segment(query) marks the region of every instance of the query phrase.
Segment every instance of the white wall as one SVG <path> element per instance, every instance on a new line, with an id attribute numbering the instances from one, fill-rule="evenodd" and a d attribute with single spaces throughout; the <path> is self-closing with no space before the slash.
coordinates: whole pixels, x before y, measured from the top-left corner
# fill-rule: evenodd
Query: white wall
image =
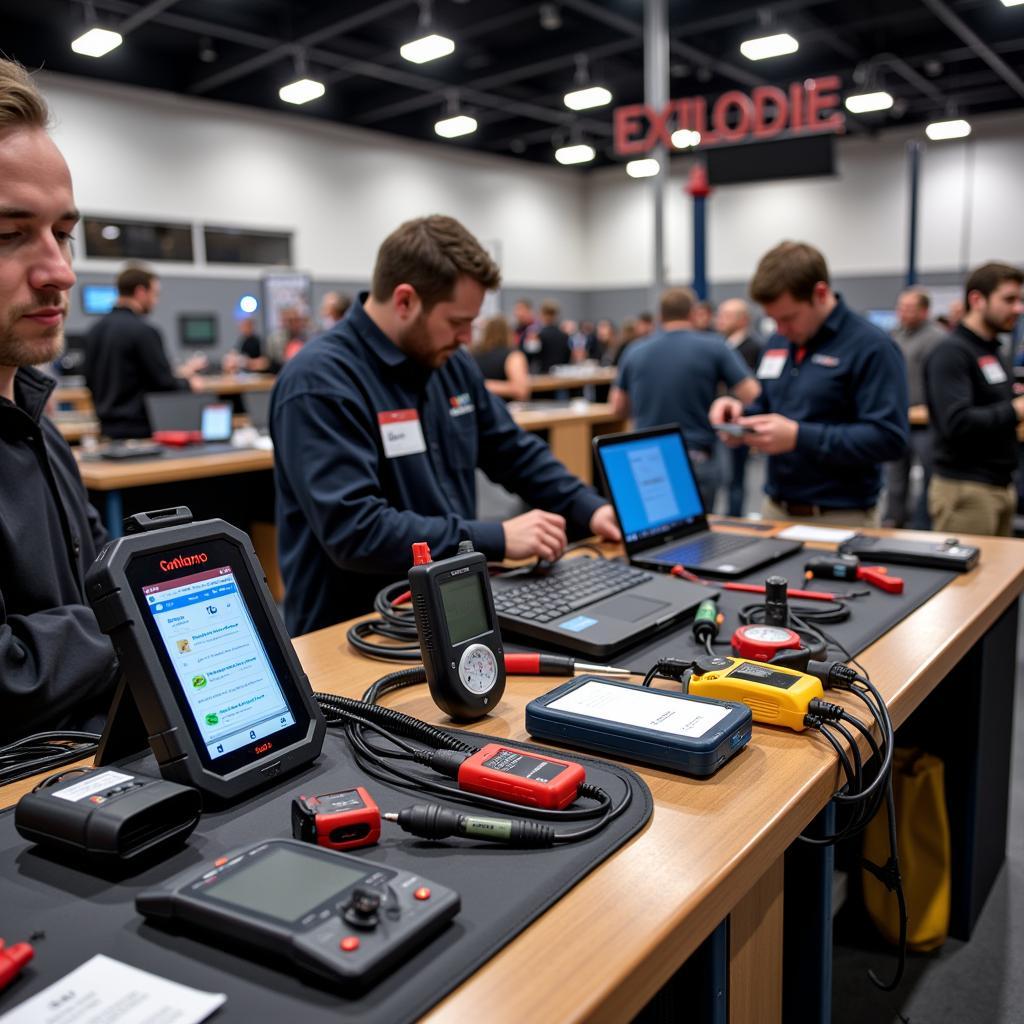
<path id="1" fill-rule="evenodd" d="M 55 139 L 69 161 L 79 207 L 88 213 L 169 219 L 295 231 L 294 264 L 322 278 L 366 280 L 379 242 L 404 219 L 439 211 L 460 218 L 480 239 L 500 241 L 505 281 L 510 285 L 585 288 L 584 199 L 579 170 L 537 167 L 515 160 L 472 153 L 452 144 L 407 142 L 382 134 L 323 124 L 301 115 L 278 114 L 43 72 L 37 79 L 53 109 Z"/>
<path id="2" fill-rule="evenodd" d="M 905 140 L 924 137 L 922 131 L 891 132 L 874 139 L 852 137 L 838 140 L 836 176 L 720 187 L 709 199 L 708 255 L 709 277 L 712 281 L 739 281 L 748 279 L 760 255 L 785 237 L 808 241 L 823 249 L 836 276 L 902 274 L 906 269 L 909 192 Z M 955 271 L 994 257 L 1020 262 L 1024 252 L 1024 206 L 1021 202 L 1020 168 L 1024 165 L 1024 116 L 1006 115 L 974 120 L 975 130 L 969 140 L 924 144 L 919 201 L 918 263 L 921 274 Z M 648 182 L 629 179 L 620 167 L 595 171 L 585 183 L 589 278 L 594 287 L 644 286 L 650 279 L 653 229 Z M 688 281 L 692 273 L 691 202 L 683 193 L 688 162 L 668 180 L 666 210 L 666 257 L 670 280 Z"/>

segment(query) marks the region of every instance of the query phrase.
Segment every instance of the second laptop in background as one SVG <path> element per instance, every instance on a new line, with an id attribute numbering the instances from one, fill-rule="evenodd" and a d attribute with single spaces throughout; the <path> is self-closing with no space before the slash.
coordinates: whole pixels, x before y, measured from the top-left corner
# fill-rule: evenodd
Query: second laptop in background
<path id="1" fill-rule="evenodd" d="M 666 572 L 676 565 L 708 576 L 737 577 L 801 550 L 801 542 L 711 532 L 680 427 L 673 425 L 626 433 L 604 435 L 594 440 L 596 457 L 605 490 L 614 507 L 622 529 L 627 557 L 634 565 Z"/>

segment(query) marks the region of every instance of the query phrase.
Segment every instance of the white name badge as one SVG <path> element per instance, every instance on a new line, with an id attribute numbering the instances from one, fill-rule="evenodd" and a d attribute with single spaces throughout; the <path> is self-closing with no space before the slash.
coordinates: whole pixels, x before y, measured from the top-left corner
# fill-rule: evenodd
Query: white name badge
<path id="1" fill-rule="evenodd" d="M 765 351 L 758 367 L 756 376 L 760 379 L 779 379 L 789 354 L 787 349 L 772 349 Z"/>
<path id="2" fill-rule="evenodd" d="M 987 355 L 979 357 L 978 364 L 987 382 L 992 385 L 1005 383 L 1008 378 L 1002 365 L 996 357 L 991 355 Z"/>
<path id="3" fill-rule="evenodd" d="M 388 459 L 426 452 L 425 441 L 417 410 L 413 409 L 402 409 L 378 413 L 378 421 L 385 455 Z"/>

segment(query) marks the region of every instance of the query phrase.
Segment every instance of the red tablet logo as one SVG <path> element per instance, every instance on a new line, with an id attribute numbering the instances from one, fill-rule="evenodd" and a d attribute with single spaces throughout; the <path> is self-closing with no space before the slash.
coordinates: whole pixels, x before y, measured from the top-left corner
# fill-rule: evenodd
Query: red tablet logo
<path id="1" fill-rule="evenodd" d="M 165 572 L 169 572 L 189 567 L 205 564 L 208 560 L 208 554 L 201 552 L 193 554 L 179 555 L 170 560 L 160 560 L 159 565 L 160 569 Z"/>
<path id="2" fill-rule="evenodd" d="M 265 753 L 269 751 L 273 748 L 273 743 L 269 741 L 262 744 L 258 745 L 253 749 L 256 754 L 261 754 Z"/>

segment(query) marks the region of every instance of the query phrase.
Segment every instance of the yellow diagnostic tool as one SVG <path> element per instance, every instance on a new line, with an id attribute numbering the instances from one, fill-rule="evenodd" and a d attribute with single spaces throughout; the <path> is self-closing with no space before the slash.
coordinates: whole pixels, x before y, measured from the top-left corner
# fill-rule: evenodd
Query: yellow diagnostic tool
<path id="1" fill-rule="evenodd" d="M 714 656 L 696 658 L 687 691 L 695 695 L 743 703 L 750 708 L 756 722 L 784 726 L 796 731 L 804 731 L 809 702 L 815 698 L 823 698 L 822 684 L 817 678 L 793 669 L 735 657 Z"/>

